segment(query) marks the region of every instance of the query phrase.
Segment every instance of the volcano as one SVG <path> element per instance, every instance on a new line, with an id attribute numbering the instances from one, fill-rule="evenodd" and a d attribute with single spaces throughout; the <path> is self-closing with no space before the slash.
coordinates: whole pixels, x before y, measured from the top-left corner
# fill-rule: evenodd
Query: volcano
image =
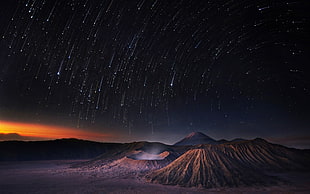
<path id="1" fill-rule="evenodd" d="M 188 135 L 183 139 L 173 145 L 180 146 L 191 145 L 208 144 L 218 144 L 218 142 L 210 137 L 200 132 L 193 132 Z"/>
<path id="2" fill-rule="evenodd" d="M 122 174 L 130 174 L 134 172 L 143 172 L 147 171 L 161 168 L 166 166 L 177 158 L 180 154 L 174 151 L 174 149 L 167 145 L 161 143 L 153 142 L 135 142 L 131 143 L 127 143 L 117 148 L 103 154 L 89 161 L 77 165 L 74 167 L 79 167 L 93 169 L 108 169 L 111 171 L 118 172 Z"/>
<path id="3" fill-rule="evenodd" d="M 208 145 L 208 144 L 196 146 L 182 155 L 167 166 L 161 169 L 152 172 L 146 177 L 149 182 L 171 185 L 177 185 L 189 187 L 202 187 L 206 188 L 219 187 L 235 187 L 242 186 L 265 185 L 274 185 L 281 181 L 280 179 L 270 176 L 268 172 L 280 172 L 310 170 L 310 161 L 309 152 L 304 152 L 300 150 L 292 149 L 282 146 L 269 143 L 261 138 L 252 140 L 215 145 Z"/>
<path id="4" fill-rule="evenodd" d="M 105 171 L 106 170 L 110 171 L 115 173 L 116 172 L 119 174 L 124 174 L 141 173 L 162 168 L 166 166 L 173 161 L 169 156 L 171 154 L 167 151 L 165 151 L 159 154 L 157 154 L 141 153 L 141 151 L 137 151 L 138 153 L 133 154 L 114 161 L 105 165 L 101 166 L 101 170 Z"/>
<path id="5" fill-rule="evenodd" d="M 111 179 L 116 180 L 117 185 L 119 180 L 133 180 L 140 184 L 154 185 L 151 183 L 156 183 L 166 185 L 177 185 L 185 187 L 218 188 L 247 187 L 283 185 L 300 181 L 304 176 L 287 179 L 284 177 L 290 173 L 301 173 L 309 174 L 310 170 L 310 150 L 304 150 L 289 148 L 279 145 L 270 143 L 263 139 L 258 138 L 251 140 L 237 139 L 229 141 L 225 140 L 221 140 L 217 141 L 202 133 L 196 132 L 190 134 L 174 145 L 168 145 L 157 142 L 140 142 L 109 144 L 105 143 L 100 145 L 100 149 L 102 154 L 92 159 L 75 163 L 61 173 L 77 173 L 102 178 L 106 181 Z M 55 159 L 59 160 L 59 156 L 72 144 L 62 144 L 63 141 L 47 141 L 45 142 L 31 142 L 34 151 L 44 143 L 49 145 L 44 149 L 51 148 L 55 148 L 51 145 L 63 145 L 62 150 L 50 149 L 54 152 Z M 22 149 L 30 143 L 16 142 L 3 142 L 0 146 L 2 145 L 3 150 L 28 150 Z M 93 142 L 77 141 L 72 141 L 82 148 Z M 89 147 L 93 149 L 80 149 L 75 151 L 82 154 L 88 156 L 88 150 L 93 151 L 94 147 Z M 20 151 L 10 154 L 18 159 Z M 25 151 L 24 155 L 30 153 Z"/>

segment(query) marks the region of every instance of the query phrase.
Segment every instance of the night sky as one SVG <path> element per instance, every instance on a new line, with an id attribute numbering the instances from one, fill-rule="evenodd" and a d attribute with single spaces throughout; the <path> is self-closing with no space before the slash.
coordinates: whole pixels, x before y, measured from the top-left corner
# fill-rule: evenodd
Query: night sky
<path id="1" fill-rule="evenodd" d="M 310 145 L 310 106 L 309 33 L 309 2 L 296 0 L 228 0 L 224 1 L 188 0 L 65 0 L 8 0 L 0 4 L 0 120 L 6 121 L 57 125 L 82 130 L 114 135 L 111 141 L 151 140 L 172 143 L 191 131 L 201 131 L 215 138 L 247 138 L 262 137 L 283 143 L 291 141 L 293 146 Z"/>

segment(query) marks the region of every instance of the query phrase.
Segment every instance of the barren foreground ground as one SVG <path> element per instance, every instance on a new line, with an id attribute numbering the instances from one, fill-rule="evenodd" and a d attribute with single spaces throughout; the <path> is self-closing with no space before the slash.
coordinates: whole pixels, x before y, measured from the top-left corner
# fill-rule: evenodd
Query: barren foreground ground
<path id="1" fill-rule="evenodd" d="M 0 163 L 0 193 L 4 194 L 7 193 L 90 193 L 173 193 L 256 193 L 308 193 L 310 190 L 310 175 L 307 173 L 301 173 L 281 174 L 277 175 L 291 183 L 288 184 L 269 187 L 255 187 L 223 188 L 211 189 L 189 188 L 174 186 L 168 186 L 156 184 L 146 183 L 141 176 L 134 174 L 127 175 L 110 172 L 106 172 L 96 169 L 92 169 L 70 168 L 71 165 L 82 161 L 35 161 L 33 162 L 5 162 Z"/>

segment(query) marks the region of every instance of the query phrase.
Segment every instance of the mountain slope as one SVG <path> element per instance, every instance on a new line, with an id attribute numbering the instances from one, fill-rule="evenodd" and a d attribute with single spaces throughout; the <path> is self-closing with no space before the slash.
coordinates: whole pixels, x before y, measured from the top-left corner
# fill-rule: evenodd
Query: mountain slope
<path id="1" fill-rule="evenodd" d="M 179 156 L 179 154 L 175 153 L 171 146 L 166 145 L 161 143 L 153 142 L 135 142 L 131 143 L 127 143 L 115 148 L 110 150 L 95 158 L 89 161 L 80 164 L 78 167 L 100 168 L 101 167 L 108 165 L 113 162 L 124 158 L 127 158 L 135 160 L 148 160 L 145 158 L 152 156 L 155 158 L 149 160 L 161 160 L 161 154 L 165 152 L 169 152 L 169 155 L 166 157 L 164 157 L 166 161 L 172 162 L 173 160 Z"/>
<path id="2" fill-rule="evenodd" d="M 150 159 L 138 159 L 133 156 L 126 156 L 120 159 L 115 160 L 111 162 L 105 164 L 99 167 L 93 168 L 94 169 L 99 170 L 105 173 L 105 174 L 109 173 L 109 176 L 119 176 L 119 174 L 126 175 L 130 175 L 134 174 L 147 172 L 165 167 L 166 166 L 174 160 L 176 158 L 170 157 L 169 158 L 170 153 L 166 151 L 158 155 L 157 154 L 158 158 Z M 160 155 L 162 157 L 159 159 Z"/>
<path id="3" fill-rule="evenodd" d="M 215 140 L 204 134 L 200 132 L 193 132 L 188 135 L 183 139 L 173 145 L 180 146 L 191 145 L 208 144 L 217 144 L 219 143 Z"/>
<path id="4" fill-rule="evenodd" d="M 278 180 L 269 176 L 264 172 L 269 171 L 278 171 L 276 172 L 295 170 L 309 170 L 310 158 L 309 153 L 300 150 L 290 149 L 282 146 L 271 144 L 261 139 L 256 139 L 242 142 L 218 145 L 202 145 L 198 146 L 194 149 L 188 151 L 167 166 L 163 168 L 153 172 L 146 176 L 147 180 L 154 183 L 177 185 L 192 187 L 204 187 L 208 188 L 215 187 L 231 187 L 242 186 L 275 184 Z"/>

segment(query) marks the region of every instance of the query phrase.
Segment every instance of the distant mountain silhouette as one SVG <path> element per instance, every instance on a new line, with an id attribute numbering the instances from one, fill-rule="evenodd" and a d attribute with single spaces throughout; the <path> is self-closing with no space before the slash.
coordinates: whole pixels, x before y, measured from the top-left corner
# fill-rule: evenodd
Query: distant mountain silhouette
<path id="1" fill-rule="evenodd" d="M 212 145 L 221 144 L 235 142 L 246 141 L 246 139 L 239 138 L 235 138 L 235 139 L 229 141 L 229 140 L 224 139 L 216 140 L 208 136 L 201 132 L 192 132 L 184 138 L 178 142 L 173 145 L 180 146 L 184 146 L 193 145 L 191 146 L 202 144 L 210 144 Z"/>
<path id="2" fill-rule="evenodd" d="M 42 160 L 53 160 L 76 159 L 88 159 L 93 158 L 106 152 L 114 148 L 121 146 L 123 144 L 111 143 L 102 143 L 82 140 L 74 139 L 56 139 L 58 140 L 40 141 L 0 141 L 0 161 L 19 161 Z"/>
<path id="3" fill-rule="evenodd" d="M 173 145 L 181 146 L 190 145 L 208 144 L 218 144 L 218 142 L 210 137 L 200 132 L 193 132 L 188 135 L 183 139 Z"/>

